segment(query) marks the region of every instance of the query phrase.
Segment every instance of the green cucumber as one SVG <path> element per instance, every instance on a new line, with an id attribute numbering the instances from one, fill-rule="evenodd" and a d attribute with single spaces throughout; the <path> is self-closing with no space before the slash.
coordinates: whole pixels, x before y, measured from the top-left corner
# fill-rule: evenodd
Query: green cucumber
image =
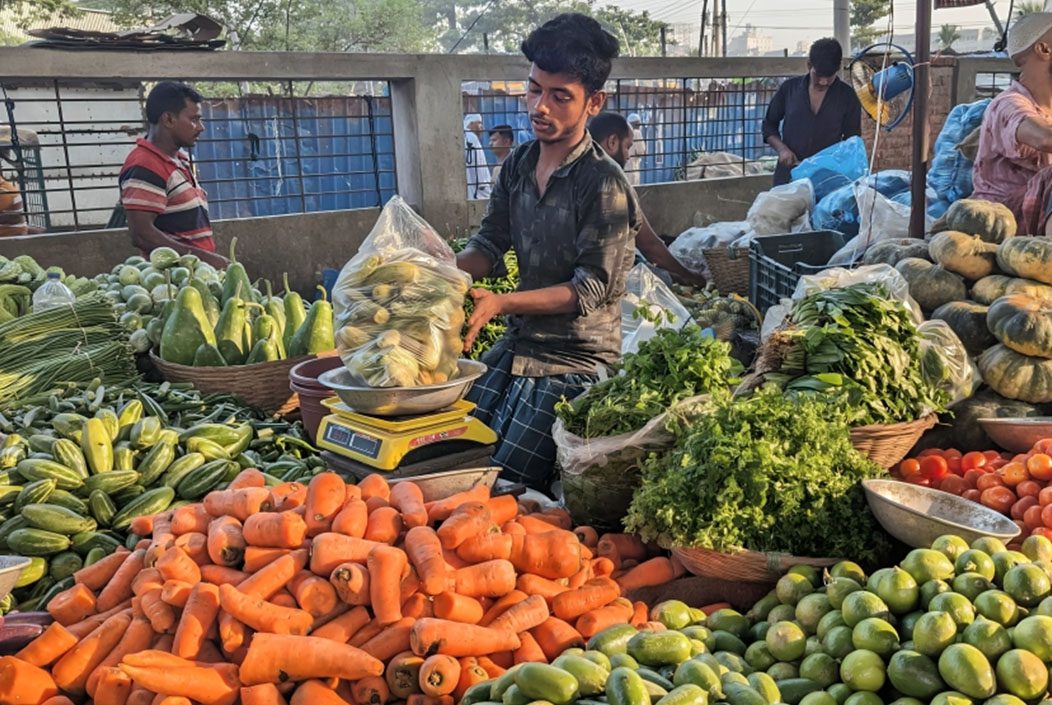
<path id="1" fill-rule="evenodd" d="M 658 666 L 668 664 L 678 664 L 690 658 L 691 652 L 690 640 L 682 633 L 675 631 L 665 631 L 656 633 L 644 632 L 640 633 L 630 639 L 628 643 L 628 653 L 642 665 Z"/>
<path id="2" fill-rule="evenodd" d="M 634 671 L 620 666 L 612 671 L 606 685 L 606 696 L 610 705 L 650 705 L 651 699 L 644 680 Z"/>
<path id="3" fill-rule="evenodd" d="M 84 483 L 83 491 L 90 495 L 93 491 L 98 490 L 110 495 L 139 483 L 141 474 L 134 470 L 115 470 L 89 477 Z"/>
<path id="4" fill-rule="evenodd" d="M 508 669 L 494 680 L 491 686 L 491 699 L 498 702 L 502 701 L 503 695 L 506 690 L 515 684 L 515 676 L 524 664 L 517 664 Z"/>
<path id="5" fill-rule="evenodd" d="M 108 533 L 97 531 L 77 533 L 72 538 L 70 548 L 80 555 L 85 556 L 92 550 L 97 547 L 102 547 L 108 554 L 122 547 L 123 543 Z"/>
<path id="6" fill-rule="evenodd" d="M 10 549 L 24 556 L 47 556 L 59 553 L 68 549 L 71 544 L 70 538 L 56 533 L 36 528 L 23 528 L 14 530 L 7 538 L 7 543 Z"/>
<path id="7" fill-rule="evenodd" d="M 529 700 L 546 700 L 557 705 L 564 705 L 572 701 L 578 689 L 578 682 L 572 674 L 561 668 L 551 665 L 539 663 L 524 663 L 515 675 L 514 680 L 516 685 Z"/>
<path id="8" fill-rule="evenodd" d="M 29 526 L 27 521 L 19 514 L 4 521 L 0 526 L 0 549 L 7 547 L 7 539 L 11 533 L 18 529 L 26 528 Z"/>
<path id="9" fill-rule="evenodd" d="M 46 504 L 28 504 L 21 509 L 20 513 L 32 527 L 49 531 L 60 534 L 71 535 L 78 533 L 95 530 L 97 526 L 96 521 L 92 518 L 82 516 L 64 507 Z"/>
<path id="10" fill-rule="evenodd" d="M 461 699 L 458 705 L 476 705 L 490 700 L 492 692 L 492 685 L 495 681 L 491 679 L 476 684 L 468 688 Z"/>
<path id="11" fill-rule="evenodd" d="M 703 689 L 696 685 L 692 684 L 684 684 L 673 689 L 665 696 L 658 701 L 658 705 L 708 705 L 708 694 Z"/>
<path id="12" fill-rule="evenodd" d="M 624 624 L 609 627 L 594 635 L 587 643 L 587 649 L 601 652 L 609 657 L 619 653 L 627 653 L 628 641 L 639 633 L 638 629 L 630 625 Z"/>
<path id="13" fill-rule="evenodd" d="M 576 680 L 579 686 L 579 691 L 581 695 L 586 697 L 601 694 L 605 687 L 605 683 L 609 672 L 601 666 L 581 656 L 564 654 L 554 660 L 551 665 L 570 673 Z"/>
<path id="14" fill-rule="evenodd" d="M 189 453 L 175 460 L 165 469 L 163 483 L 166 486 L 174 488 L 178 487 L 179 483 L 191 472 L 202 466 L 207 462 L 204 456 L 199 453 Z"/>
<path id="15" fill-rule="evenodd" d="M 44 480 L 37 480 L 24 485 L 22 489 L 17 496 L 14 503 L 14 507 L 15 511 L 21 512 L 22 508 L 29 504 L 35 504 L 47 502 L 50 496 L 56 488 L 57 484 L 54 479 L 46 479 Z"/>
<path id="16" fill-rule="evenodd" d="M 28 437 L 27 442 L 30 453 L 41 453 L 52 454 L 53 447 L 56 440 L 54 436 L 42 434 L 33 434 Z"/>
<path id="17" fill-rule="evenodd" d="M 0 507 L 5 507 L 14 505 L 24 486 L 16 485 L 4 485 L 0 487 Z"/>
<path id="18" fill-rule="evenodd" d="M 100 490 L 93 490 L 89 496 L 89 506 L 91 514 L 101 527 L 109 527 L 117 511 L 115 504 L 108 495 Z"/>
<path id="19" fill-rule="evenodd" d="M 637 673 L 645 680 L 657 684 L 667 691 L 671 691 L 676 687 L 674 683 L 660 674 L 650 669 L 641 667 L 642 668 L 636 669 Z"/>
<path id="20" fill-rule="evenodd" d="M 146 492 L 146 488 L 140 484 L 135 484 L 112 494 L 111 498 L 117 506 L 124 506 L 141 496 Z"/>
<path id="21" fill-rule="evenodd" d="M 100 546 L 96 546 L 89 550 L 83 560 L 84 568 L 92 565 L 108 555 L 110 554 L 106 549 Z"/>
<path id="22" fill-rule="evenodd" d="M 140 475 L 139 483 L 146 487 L 150 487 L 158 480 L 175 458 L 175 445 L 167 443 L 157 443 L 143 456 L 136 468 Z"/>
<path id="23" fill-rule="evenodd" d="M 47 501 L 48 504 L 64 507 L 73 511 L 82 516 L 87 516 L 89 512 L 89 508 L 87 504 L 79 498 L 67 491 L 57 489 L 51 493 Z"/>
<path id="24" fill-rule="evenodd" d="M 28 481 L 47 479 L 55 479 L 58 489 L 71 490 L 77 489 L 83 485 L 84 480 L 76 471 L 57 462 L 40 459 L 27 459 L 20 462 L 16 467 L 17 473 Z"/>
<path id="25" fill-rule="evenodd" d="M 15 583 L 14 588 L 17 589 L 26 587 L 35 583 L 48 573 L 48 561 L 45 557 L 35 556 L 30 559 L 30 563 L 22 569 Z"/>
<path id="26" fill-rule="evenodd" d="M 114 471 L 123 471 L 134 470 L 138 452 L 134 450 L 126 443 L 118 443 L 114 448 Z"/>
<path id="27" fill-rule="evenodd" d="M 200 499 L 224 481 L 231 461 L 219 461 L 208 463 L 190 472 L 179 482 L 176 491 L 181 499 L 192 500 Z M 236 467 L 236 463 L 232 464 Z"/>
<path id="28" fill-rule="evenodd" d="M 175 498 L 175 491 L 167 487 L 160 487 L 146 492 L 121 508 L 113 518 L 111 525 L 115 530 L 125 529 L 131 524 L 132 520 L 140 516 L 151 515 L 166 510 Z"/>
<path id="29" fill-rule="evenodd" d="M 186 447 L 189 452 L 196 452 L 201 454 L 208 460 L 230 460 L 231 456 L 223 446 L 216 442 L 206 438 L 197 436 L 189 438 L 186 442 Z"/>
<path id="30" fill-rule="evenodd" d="M 83 559 L 73 551 L 65 551 L 50 558 L 50 574 L 53 579 L 58 580 L 62 580 L 71 576 L 83 567 L 84 563 Z"/>
<path id="31" fill-rule="evenodd" d="M 89 477 L 89 472 L 87 462 L 83 453 L 79 445 L 68 439 L 63 438 L 54 442 L 51 452 L 56 461 L 75 471 L 79 476 L 85 479 Z"/>

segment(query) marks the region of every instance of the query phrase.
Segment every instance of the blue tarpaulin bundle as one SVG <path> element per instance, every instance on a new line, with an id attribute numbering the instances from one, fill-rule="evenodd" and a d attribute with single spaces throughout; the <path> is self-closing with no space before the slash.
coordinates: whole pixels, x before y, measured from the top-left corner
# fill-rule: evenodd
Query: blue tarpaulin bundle
<path id="1" fill-rule="evenodd" d="M 945 123 L 936 141 L 933 159 L 927 178 L 928 190 L 936 194 L 935 200 L 929 199 L 928 206 L 928 214 L 935 218 L 941 217 L 953 202 L 970 196 L 973 190 L 972 177 L 972 162 L 955 147 L 979 126 L 986 109 L 991 101 L 984 99 L 974 103 L 955 106 L 948 115 Z"/>

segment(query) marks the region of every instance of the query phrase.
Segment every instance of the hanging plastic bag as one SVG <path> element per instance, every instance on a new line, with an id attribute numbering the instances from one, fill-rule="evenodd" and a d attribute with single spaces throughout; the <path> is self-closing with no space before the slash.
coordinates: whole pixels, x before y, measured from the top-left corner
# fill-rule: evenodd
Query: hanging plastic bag
<path id="1" fill-rule="evenodd" d="M 829 173 L 843 175 L 851 183 L 868 173 L 868 159 L 864 142 L 860 136 L 854 136 L 833 145 L 800 162 L 791 172 L 792 180 L 809 179 L 815 184 L 816 195 L 820 188 L 828 194 Z"/>
<path id="2" fill-rule="evenodd" d="M 945 390 L 950 396 L 951 400 L 948 405 L 952 406 L 972 396 L 980 385 L 982 381 L 981 375 L 956 333 L 943 320 L 931 320 L 920 324 L 918 328 L 922 337 L 920 348 L 920 361 L 922 374 L 929 383 Z"/>
<path id="3" fill-rule="evenodd" d="M 689 270 L 710 280 L 711 277 L 703 250 L 727 246 L 749 232 L 750 227 L 748 222 L 740 222 L 722 222 L 703 227 L 692 227 L 680 234 L 669 246 L 669 250 L 673 257 Z"/>
<path id="4" fill-rule="evenodd" d="M 690 320 L 690 313 L 666 284 L 659 279 L 647 265 L 642 263 L 636 265 L 630 270 L 626 280 L 626 293 L 622 301 L 621 311 L 622 355 L 637 352 L 641 343 L 653 337 L 659 329 L 666 327 L 680 328 Z"/>
<path id="5" fill-rule="evenodd" d="M 863 182 L 857 182 L 854 188 L 854 196 L 859 208 L 859 233 L 829 259 L 829 266 L 848 266 L 861 260 L 867 250 L 874 244 L 886 239 L 904 238 L 909 236 L 910 206 L 897 203 L 882 195 L 878 190 Z"/>
<path id="6" fill-rule="evenodd" d="M 463 346 L 461 333 L 464 322 L 464 300 L 471 283 L 471 277 L 457 268 L 454 253 L 445 240 L 396 195 L 387 204 L 359 251 L 342 269 L 333 288 L 334 317 L 337 349 L 346 367 L 359 382 L 371 387 L 409 387 L 444 382 L 456 375 Z"/>
<path id="7" fill-rule="evenodd" d="M 809 180 L 803 179 L 778 186 L 759 194 L 755 199 L 747 214 L 747 221 L 756 235 L 774 235 L 794 232 L 794 227 L 801 227 L 800 220 L 805 219 L 814 206 L 814 190 Z"/>

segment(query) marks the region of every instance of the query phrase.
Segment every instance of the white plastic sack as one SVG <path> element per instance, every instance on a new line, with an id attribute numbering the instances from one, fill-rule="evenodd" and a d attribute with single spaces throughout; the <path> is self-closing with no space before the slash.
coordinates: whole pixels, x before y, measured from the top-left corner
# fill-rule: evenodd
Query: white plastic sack
<path id="1" fill-rule="evenodd" d="M 759 194 L 747 213 L 747 221 L 756 235 L 768 235 L 785 234 L 805 229 L 810 226 L 807 217 L 814 205 L 814 189 L 809 179 L 804 179 L 778 186 Z"/>
<path id="2" fill-rule="evenodd" d="M 456 267 L 454 253 L 444 239 L 421 219 L 400 197 L 395 196 L 387 203 L 374 227 L 356 255 L 344 266 L 333 289 L 335 336 L 338 351 L 345 365 L 357 380 L 371 387 L 404 387 L 444 382 L 457 374 L 463 343 L 460 333 L 464 323 L 463 301 L 471 283 L 470 276 Z"/>
<path id="3" fill-rule="evenodd" d="M 747 221 L 723 222 L 701 227 L 692 227 L 680 234 L 669 247 L 670 253 L 691 272 L 710 278 L 710 274 L 703 253 L 705 249 L 727 246 L 748 234 L 750 227 Z"/>
<path id="4" fill-rule="evenodd" d="M 908 237 L 910 216 L 910 208 L 892 201 L 861 180 L 854 185 L 855 198 L 860 211 L 859 234 L 853 238 L 831 257 L 828 263 L 831 266 L 848 266 L 860 260 L 871 245 L 884 239 Z"/>
<path id="5" fill-rule="evenodd" d="M 637 352 L 641 343 L 653 337 L 660 328 L 669 327 L 678 329 L 689 321 L 690 313 L 666 284 L 657 277 L 647 265 L 641 263 L 636 265 L 630 270 L 626 280 L 626 293 L 622 301 L 621 313 L 622 355 Z M 647 317 L 639 315 L 635 312 L 642 307 L 647 313 Z M 647 319 L 654 318 L 656 322 Z"/>
<path id="6" fill-rule="evenodd" d="M 931 320 L 920 324 L 918 328 L 922 337 L 920 349 L 921 359 L 921 371 L 926 380 L 942 388 L 951 395 L 950 407 L 972 396 L 982 382 L 981 375 L 956 333 L 943 320 Z"/>

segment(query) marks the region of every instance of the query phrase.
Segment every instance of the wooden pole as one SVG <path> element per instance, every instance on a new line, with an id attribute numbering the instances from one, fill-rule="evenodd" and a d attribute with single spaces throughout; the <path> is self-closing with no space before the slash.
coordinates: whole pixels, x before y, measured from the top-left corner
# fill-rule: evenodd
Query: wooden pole
<path id="1" fill-rule="evenodd" d="M 925 234 L 926 192 L 926 177 L 930 150 L 929 146 L 930 134 L 928 118 L 929 114 L 930 54 L 932 0 L 917 0 L 915 35 L 917 39 L 915 55 L 912 142 L 913 151 L 911 165 L 911 206 L 910 233 L 912 237 L 923 238 Z"/>
<path id="2" fill-rule="evenodd" d="M 700 27 L 698 51 L 699 58 L 705 57 L 705 42 L 706 24 L 708 20 L 708 0 L 702 0 L 702 5 L 700 21 Z"/>

